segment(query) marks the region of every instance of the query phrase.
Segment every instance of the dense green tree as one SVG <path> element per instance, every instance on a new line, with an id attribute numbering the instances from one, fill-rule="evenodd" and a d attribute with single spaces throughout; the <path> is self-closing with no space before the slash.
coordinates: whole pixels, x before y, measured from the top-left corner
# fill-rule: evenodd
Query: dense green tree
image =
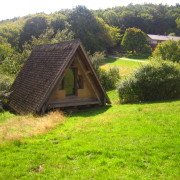
<path id="1" fill-rule="evenodd" d="M 110 47 L 112 47 L 114 42 L 110 32 L 114 31 L 115 32 L 114 30 L 107 28 L 107 27 L 102 19 L 98 18 L 96 18 L 92 12 L 85 7 L 83 6 L 77 6 L 69 16 L 69 22 L 71 25 L 71 29 L 75 34 L 75 38 L 79 38 L 83 43 L 86 49 L 91 51 L 92 52 L 106 50 Z"/>
<path id="2" fill-rule="evenodd" d="M 51 28 L 54 29 L 55 33 L 59 30 L 61 30 L 65 29 L 70 26 L 67 21 L 67 17 L 65 15 L 57 13 L 52 14 L 49 18 L 50 23 L 49 21 L 49 23 Z"/>
<path id="3" fill-rule="evenodd" d="M 65 29 L 61 31 L 60 30 L 55 34 L 53 29 L 48 29 L 37 38 L 34 35 L 32 38 L 31 42 L 26 42 L 23 46 L 23 51 L 14 53 L 11 57 L 7 58 L 2 62 L 1 69 L 3 72 L 9 75 L 17 75 L 24 63 L 26 61 L 30 54 L 33 48 L 38 45 L 43 44 L 50 44 L 59 43 L 63 41 L 70 40 L 72 40 L 74 36 L 73 32 L 66 29 Z"/>
<path id="4" fill-rule="evenodd" d="M 179 41 L 169 40 L 170 41 L 165 41 L 160 44 L 158 44 L 158 45 L 153 53 L 153 57 L 158 60 L 169 60 L 175 62 L 180 62 L 180 39 Z"/>
<path id="5" fill-rule="evenodd" d="M 46 28 L 47 30 L 48 25 L 46 17 L 43 15 L 37 15 L 34 17 L 32 17 L 27 20 L 22 30 L 22 32 L 20 36 L 20 45 L 21 49 L 23 45 L 26 41 L 30 41 L 33 35 L 34 36 L 37 38 L 43 33 Z"/>
<path id="6" fill-rule="evenodd" d="M 135 28 L 130 28 L 126 29 L 126 30 L 122 40 L 121 45 L 128 51 L 132 51 L 132 53 L 145 53 L 144 50 L 145 46 L 147 50 L 148 47 L 147 36 L 144 32 L 139 29 Z M 149 51 L 148 49 L 147 53 Z"/>
<path id="7" fill-rule="evenodd" d="M 109 25 L 118 26 L 119 22 L 119 17 L 117 13 L 116 13 L 112 10 L 108 11 L 105 11 L 105 13 L 103 15 L 105 22 Z"/>
<path id="8" fill-rule="evenodd" d="M 134 5 L 130 4 L 127 6 L 122 6 L 111 8 L 96 10 L 91 11 L 86 8 L 81 6 L 74 9 L 69 9 L 61 10 L 55 13 L 48 15 L 42 13 L 34 15 L 30 15 L 20 18 L 15 18 L 13 19 L 0 21 L 0 36 L 6 38 L 13 48 L 18 51 L 21 51 L 23 44 L 27 41 L 31 40 L 31 37 L 34 36 L 37 38 L 42 34 L 47 27 L 54 29 L 55 34 L 59 30 L 67 29 L 71 28 L 71 29 L 75 34 L 75 38 L 80 38 L 87 49 L 93 52 L 97 50 L 105 50 L 112 49 L 117 42 L 117 40 L 114 44 L 114 38 L 112 38 L 107 23 L 111 27 L 116 27 L 120 29 L 120 33 L 123 34 L 127 28 L 133 27 L 138 28 L 148 34 L 157 34 L 166 35 L 174 32 L 178 36 L 180 36 L 180 11 L 179 4 L 174 6 L 149 4 L 144 4 L 142 5 L 138 4 Z M 102 18 L 104 22 L 101 20 Z M 21 49 L 17 49 L 20 47 Z"/>
<path id="9" fill-rule="evenodd" d="M 96 10 L 95 12 L 98 16 L 103 18 L 108 25 L 115 25 L 119 27 L 120 28 L 125 28 L 133 27 L 142 29 L 145 32 L 151 34 L 162 34 L 162 35 L 171 33 L 175 31 L 176 35 L 180 35 L 180 31 L 177 31 L 176 23 L 175 20 L 180 17 L 180 9 L 178 5 L 174 6 L 163 5 L 161 4 L 157 5 L 151 4 L 147 4 L 141 5 L 137 4 L 135 5 L 130 4 L 127 6 L 121 6 L 113 8 L 109 8 L 104 10 Z M 116 20 L 117 18 L 118 16 L 118 21 Z M 117 24 L 113 23 L 117 22 Z"/>
<path id="10" fill-rule="evenodd" d="M 0 36 L 0 65 L 4 60 L 5 58 L 10 57 L 13 53 L 14 50 L 12 49 L 11 44 L 6 41 L 8 40 Z"/>
<path id="11" fill-rule="evenodd" d="M 10 22 L 9 20 L 9 22 L 5 22 L 2 24 L 0 24 L 0 36 L 1 36 L 6 39 L 7 39 L 7 42 L 10 43 L 13 48 L 18 49 L 20 34 L 20 33 L 22 29 L 23 24 L 24 26 L 24 20 L 20 18 L 15 21 Z"/>

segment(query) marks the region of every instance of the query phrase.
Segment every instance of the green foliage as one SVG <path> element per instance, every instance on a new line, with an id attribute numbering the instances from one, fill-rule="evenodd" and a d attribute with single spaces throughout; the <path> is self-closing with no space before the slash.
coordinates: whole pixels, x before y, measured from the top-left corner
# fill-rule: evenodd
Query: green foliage
<path id="1" fill-rule="evenodd" d="M 163 62 L 153 62 L 142 66 L 135 71 L 134 72 L 131 76 L 126 79 L 118 84 L 117 88 L 119 93 L 120 101 L 123 102 L 149 101 L 154 100 L 158 100 L 174 98 L 180 97 L 180 65 L 169 62 L 165 62 L 161 61 Z"/>
<path id="2" fill-rule="evenodd" d="M 15 54 L 14 56 L 10 58 L 6 58 L 3 62 L 1 66 L 2 71 L 6 74 L 13 75 L 17 75 L 17 73 L 18 73 L 20 69 L 22 64 L 21 64 L 19 60 L 21 60 L 20 57 L 21 59 L 21 54 L 19 54 L 18 56 L 17 54 L 18 62 L 17 59 L 12 59 L 15 58 Z"/>
<path id="3" fill-rule="evenodd" d="M 115 88 L 116 87 L 116 83 L 120 80 L 119 69 L 116 67 L 112 67 L 110 68 L 106 71 L 107 70 L 101 69 L 99 68 L 97 72 L 97 74 L 102 84 L 105 89 L 106 90 L 110 90 Z"/>
<path id="4" fill-rule="evenodd" d="M 70 26 L 67 21 L 67 17 L 65 15 L 57 13 L 52 14 L 49 18 L 48 18 L 50 22 L 49 21 L 50 26 L 55 32 L 55 34 L 58 30 L 62 30 L 68 28 Z"/>
<path id="5" fill-rule="evenodd" d="M 180 62 L 180 39 L 179 41 L 169 40 L 170 41 L 165 41 L 159 44 L 158 45 L 155 49 L 155 51 L 153 53 L 153 58 L 158 59 L 165 60 L 169 60 L 175 62 Z"/>
<path id="6" fill-rule="evenodd" d="M 149 46 L 147 41 L 146 34 L 139 29 L 135 28 L 130 28 L 126 29 L 126 30 L 122 40 L 121 45 L 128 51 L 132 51 L 133 55 L 135 53 L 133 52 L 146 54 L 148 53 L 151 53 L 150 48 L 150 46 Z"/>
<path id="7" fill-rule="evenodd" d="M 139 60 L 138 59 L 142 60 L 140 59 L 145 60 L 149 60 L 148 57 L 149 59 L 149 55 L 145 54 L 135 54 L 129 53 L 124 56 L 131 59 Z"/>
<path id="8" fill-rule="evenodd" d="M 32 46 L 31 49 L 33 49 L 36 45 L 47 44 L 51 44 L 58 43 L 69 40 L 73 40 L 74 38 L 74 33 L 71 31 L 67 29 L 63 29 L 62 31 L 59 30 L 55 33 L 53 29 L 47 29 L 37 38 L 33 36 L 32 38 L 31 45 Z"/>
<path id="9" fill-rule="evenodd" d="M 104 19 L 106 23 L 107 23 L 111 26 L 114 25 L 121 29 L 133 28 L 133 27 L 141 29 L 146 33 L 149 34 L 162 34 L 174 32 L 176 35 L 180 35 L 180 29 L 176 28 L 179 27 L 179 6 L 171 6 L 159 4 L 160 5 L 151 4 L 147 4 L 147 3 L 142 5 L 136 4 L 137 5 L 130 4 L 127 6 L 121 6 L 113 8 L 109 8 L 104 10 L 97 10 L 95 11 L 98 16 Z"/>
<path id="10" fill-rule="evenodd" d="M 89 58 L 93 66 L 96 71 L 98 70 L 100 65 L 104 59 L 105 57 L 105 53 L 103 52 L 97 52 L 99 51 L 95 52 L 95 53 L 91 55 L 88 53 Z"/>
<path id="11" fill-rule="evenodd" d="M 19 18 L 18 19 L 13 21 L 13 20 L 9 22 L 5 22 L 1 24 L 0 25 L 0 36 L 6 39 L 9 44 L 11 44 L 11 46 L 17 50 L 19 45 L 20 32 L 21 32 L 23 24 L 24 26 L 24 21 L 26 20 Z"/>
<path id="12" fill-rule="evenodd" d="M 6 57 L 8 57 L 12 56 L 14 50 L 11 48 L 11 44 L 7 43 L 3 43 L 1 44 L 0 45 L 0 64 L 3 62 Z"/>
<path id="13" fill-rule="evenodd" d="M 118 29 L 116 28 L 112 28 L 106 24 L 103 20 L 103 19 L 95 17 L 93 13 L 85 7 L 83 6 L 77 6 L 69 16 L 68 20 L 71 25 L 70 27 L 71 29 L 75 34 L 75 38 L 79 38 L 80 39 L 87 50 L 93 52 L 106 50 L 114 45 L 115 42 L 118 37 Z"/>
<path id="14" fill-rule="evenodd" d="M 176 36 L 176 34 L 174 33 L 169 33 L 168 37 L 169 36 Z"/>
<path id="15" fill-rule="evenodd" d="M 6 103 L 8 95 L 9 95 L 9 91 L 13 81 L 13 78 L 10 77 L 6 75 L 0 74 L 0 78 L 1 76 L 0 81 L 0 112 L 4 110 L 3 107 Z"/>
<path id="16" fill-rule="evenodd" d="M 141 50 L 141 54 L 144 54 L 146 56 L 150 56 L 152 52 L 152 50 L 150 46 L 151 45 L 145 44 L 144 45 Z"/>
<path id="17" fill-rule="evenodd" d="M 177 27 L 179 30 L 180 32 L 180 18 L 177 18 L 175 21 L 177 25 Z"/>
<path id="18" fill-rule="evenodd" d="M 30 17 L 26 22 L 22 30 L 20 37 L 20 46 L 22 49 L 22 45 L 23 46 L 25 42 L 27 42 L 31 40 L 32 36 L 35 36 L 37 38 L 43 33 L 46 28 L 47 30 L 48 25 L 47 21 L 47 17 L 43 15 L 38 15 L 34 17 Z"/>
<path id="19" fill-rule="evenodd" d="M 54 34 L 54 30 L 52 29 L 47 29 L 46 31 L 37 38 L 33 36 L 31 42 L 29 43 L 26 42 L 23 47 L 23 49 L 22 53 L 17 53 L 19 52 L 14 53 L 10 58 L 6 58 L 3 62 L 1 66 L 2 71 L 7 74 L 12 75 L 17 75 L 24 63 L 30 55 L 31 52 L 33 48 L 37 45 L 44 44 L 48 44 L 59 43 L 63 41 L 70 40 L 72 40 L 74 35 L 72 32 L 66 29 L 65 29 L 61 31 L 58 30 L 56 34 Z"/>
<path id="20" fill-rule="evenodd" d="M 92 55 L 89 55 L 89 58 L 99 78 L 103 86 L 106 90 L 109 90 L 115 88 L 117 81 L 120 79 L 119 70 L 117 67 L 112 67 L 108 68 L 108 70 L 107 71 L 103 69 L 100 68 L 100 66 L 102 63 L 105 57 L 105 56 L 104 52 L 96 52 Z"/>
<path id="21" fill-rule="evenodd" d="M 105 22 L 109 25 L 118 26 L 119 22 L 118 16 L 117 13 L 116 13 L 112 10 L 108 10 L 110 11 L 105 11 L 103 15 Z"/>

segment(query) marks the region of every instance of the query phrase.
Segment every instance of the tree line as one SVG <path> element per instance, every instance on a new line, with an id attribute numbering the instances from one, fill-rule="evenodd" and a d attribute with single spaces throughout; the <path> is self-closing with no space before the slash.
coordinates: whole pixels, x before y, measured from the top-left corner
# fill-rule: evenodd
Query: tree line
<path id="1" fill-rule="evenodd" d="M 83 6 L 77 6 L 76 8 L 72 9 L 61 10 L 57 12 L 53 13 L 49 15 L 43 13 L 25 16 L 26 17 L 15 18 L 11 20 L 5 20 L 0 22 L 0 39 L 6 46 L 10 46 L 16 51 L 22 51 L 25 42 L 29 42 L 33 36 L 37 38 L 48 28 L 54 30 L 54 37 L 58 30 L 62 30 L 67 29 L 74 33 L 74 38 L 80 38 L 84 45 L 87 50 L 93 52 L 101 50 L 109 51 L 113 48 L 119 45 L 123 35 L 126 29 L 131 27 L 138 28 L 145 32 L 147 34 L 156 34 L 167 35 L 171 33 L 176 35 L 180 35 L 180 4 L 176 4 L 175 6 L 161 5 L 163 4 L 156 5 L 152 4 L 136 5 L 129 4 L 128 6 L 122 6 L 113 8 L 109 8 L 102 10 L 96 10 L 92 11 Z M 9 49 L 8 47 L 5 49 Z"/>
<path id="2" fill-rule="evenodd" d="M 8 92 L 11 85 L 14 79 L 35 46 L 41 44 L 51 44 L 74 39 L 80 39 L 90 55 L 91 62 L 99 62 L 100 57 L 103 55 L 96 53 L 98 51 L 110 53 L 116 51 L 120 52 L 125 50 L 138 53 L 149 54 L 152 52 L 147 42 L 146 34 L 176 35 L 180 36 L 180 4 L 176 4 L 175 6 L 147 4 L 141 5 L 134 5 L 130 4 L 127 6 L 123 6 L 101 10 L 90 10 L 83 6 L 78 6 L 73 9 L 65 9 L 48 15 L 44 13 L 35 14 L 8 20 L 0 21 L 0 90 L 0 100 L 7 97 L 5 92 Z M 164 59 L 161 55 L 168 57 L 169 60 L 175 61 L 179 61 L 179 42 L 169 42 L 162 47 L 160 45 L 158 49 L 154 54 L 157 59 Z M 116 77 L 118 73 L 116 69 L 112 69 L 107 72 L 105 72 L 97 68 L 97 72 L 101 80 L 106 80 L 101 82 L 107 89 L 115 86 L 115 80 L 120 77 Z M 169 49 L 169 43 L 172 51 L 166 50 Z M 164 52 L 172 52 L 168 55 Z M 175 49 L 177 53 L 173 53 Z"/>
<path id="3" fill-rule="evenodd" d="M 149 33 L 154 34 L 167 34 L 180 35 L 180 4 L 176 4 L 175 6 L 147 4 L 141 5 L 134 5 L 130 4 L 127 6 L 123 6 L 101 10 L 90 10 L 83 6 L 78 6 L 73 9 L 65 9 L 48 15 L 44 13 L 35 14 L 3 21 L 0 22 L 0 69 L 11 74 L 16 74 L 22 66 L 24 62 L 28 57 L 31 51 L 35 45 L 51 43 L 57 43 L 66 40 L 76 39 L 77 38 L 81 40 L 86 50 L 92 54 L 98 51 L 103 51 L 111 53 L 115 50 L 121 51 L 124 50 L 135 52 L 149 53 L 149 48 L 145 39 L 145 34 Z M 140 34 L 142 43 L 130 44 L 135 34 Z M 138 28 L 145 32 L 143 33 L 139 32 Z M 130 36 L 131 41 L 128 40 L 128 32 Z M 127 31 L 129 27 L 132 31 Z M 142 48 L 138 46 L 142 44 Z M 122 48 L 126 45 L 126 49 Z M 136 41 L 135 37 L 133 41 Z"/>

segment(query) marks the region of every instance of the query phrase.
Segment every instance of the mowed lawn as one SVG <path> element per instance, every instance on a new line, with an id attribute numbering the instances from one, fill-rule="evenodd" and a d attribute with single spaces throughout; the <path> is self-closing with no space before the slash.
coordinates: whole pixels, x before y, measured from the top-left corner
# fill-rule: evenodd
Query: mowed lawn
<path id="1" fill-rule="evenodd" d="M 79 112 L 65 114 L 65 119 L 60 123 L 49 131 L 40 135 L 23 138 L 16 140 L 4 140 L 0 145 L 0 179 L 4 180 L 25 179 L 44 179 L 87 180 L 93 180 L 146 179 L 150 180 L 169 179 L 176 180 L 180 179 L 180 136 L 180 123 L 179 119 L 180 111 L 180 100 L 174 100 L 163 102 L 139 103 L 118 105 L 118 97 L 116 91 L 112 90 L 107 93 L 112 101 L 113 105 L 111 106 L 87 109 Z M 7 122 L 17 118 L 17 116 L 6 112 L 0 114 L 0 118 L 2 117 L 1 125 Z M 56 117 L 52 116 L 52 119 Z"/>
<path id="2" fill-rule="evenodd" d="M 82 112 L 67 114 L 65 121 L 49 132 L 41 135 L 13 141 L 6 141 L 0 144 L 0 179 L 83 179 L 164 179 L 180 179 L 179 165 L 180 141 L 179 137 L 180 129 L 179 117 L 180 111 L 180 101 L 174 99 L 174 101 L 150 103 L 116 105 L 93 109 L 89 109 Z M 116 96 L 114 91 L 110 91 L 110 96 Z"/>
<path id="3" fill-rule="evenodd" d="M 103 60 L 101 67 L 101 68 L 106 69 L 110 68 L 111 67 L 115 67 L 119 68 L 120 76 L 128 76 L 134 69 L 143 64 L 148 62 L 147 58 L 146 61 L 147 62 L 143 62 L 136 60 L 138 61 L 134 61 L 134 59 L 130 60 L 126 60 L 122 58 L 112 58 L 110 57 Z"/>

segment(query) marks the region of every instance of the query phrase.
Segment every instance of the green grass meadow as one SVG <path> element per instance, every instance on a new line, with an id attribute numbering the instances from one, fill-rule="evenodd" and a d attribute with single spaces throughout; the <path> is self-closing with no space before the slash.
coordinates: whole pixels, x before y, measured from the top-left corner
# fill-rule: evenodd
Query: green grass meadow
<path id="1" fill-rule="evenodd" d="M 0 144 L 0 180 L 29 179 L 35 180 L 40 179 L 86 180 L 122 180 L 126 179 L 131 180 L 145 180 L 157 180 L 161 179 L 176 180 L 180 179 L 180 120 L 180 100 L 173 100 L 161 102 L 140 103 L 132 104 L 118 104 L 118 97 L 116 91 L 112 89 L 108 94 L 112 102 L 111 106 L 92 108 L 77 112 L 65 114 L 65 121 L 46 133 L 41 135 L 24 138 L 12 141 L 5 141 Z M 7 112 L 0 114 L 1 119 L 0 123 L 3 123 L 17 116 Z M 116 62 L 117 64 L 122 62 Z"/>
<path id="2" fill-rule="evenodd" d="M 134 61 L 126 60 L 122 58 L 113 58 L 109 57 L 111 58 L 105 58 L 107 59 L 103 60 L 101 67 L 101 68 L 106 69 L 110 68 L 111 67 L 115 67 L 119 68 L 120 74 L 121 77 L 128 76 L 133 70 L 141 65 L 142 64 L 147 62 Z"/>

